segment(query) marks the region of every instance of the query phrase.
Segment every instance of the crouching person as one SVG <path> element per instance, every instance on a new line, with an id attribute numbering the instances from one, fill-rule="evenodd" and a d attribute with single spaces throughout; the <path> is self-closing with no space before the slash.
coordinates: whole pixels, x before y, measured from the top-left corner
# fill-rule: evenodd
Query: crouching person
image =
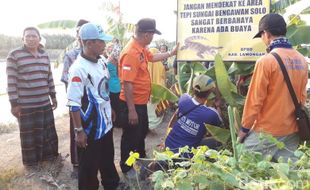
<path id="1" fill-rule="evenodd" d="M 193 85 L 193 97 L 188 94 L 184 94 L 180 97 L 178 105 L 178 109 L 172 120 L 173 126 L 166 138 L 165 142 L 165 146 L 170 148 L 170 150 L 177 153 L 180 147 L 188 146 L 191 148 L 195 148 L 201 145 L 206 145 L 210 148 L 214 149 L 218 148 L 221 144 L 212 138 L 204 139 L 207 132 L 207 130 L 204 124 L 208 124 L 216 126 L 221 126 L 222 120 L 219 114 L 215 108 L 209 107 L 204 104 L 211 92 L 215 92 L 215 83 L 211 78 L 206 75 L 200 75 L 194 78 Z"/>
<path id="2" fill-rule="evenodd" d="M 101 26 L 90 23 L 82 25 L 80 32 L 80 38 L 82 41 L 83 50 L 69 70 L 69 76 L 67 96 L 68 96 L 68 104 L 73 121 L 78 149 L 79 161 L 78 182 L 79 190 L 97 190 L 99 186 L 99 182 L 97 176 L 99 170 L 104 189 L 114 190 L 118 186 L 119 178 L 117 171 L 114 164 L 114 150 L 112 124 L 112 114 L 108 90 L 108 85 L 109 73 L 105 62 L 100 56 L 106 46 L 105 41 L 112 40 L 112 37 L 105 34 Z"/>

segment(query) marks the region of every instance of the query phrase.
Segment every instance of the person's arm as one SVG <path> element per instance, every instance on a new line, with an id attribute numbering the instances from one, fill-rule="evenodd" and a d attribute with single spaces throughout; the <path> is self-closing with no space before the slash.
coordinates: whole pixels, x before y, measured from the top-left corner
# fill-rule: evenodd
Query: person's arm
<path id="1" fill-rule="evenodd" d="M 177 51 L 179 47 L 179 43 L 177 43 L 177 44 L 173 49 L 171 52 L 159 53 L 154 54 L 152 59 L 151 62 L 154 62 L 161 61 L 177 54 Z"/>
<path id="2" fill-rule="evenodd" d="M 76 142 L 78 147 L 85 148 L 86 148 L 87 144 L 87 136 L 82 126 L 81 122 L 80 111 L 80 107 L 79 107 L 74 106 L 70 107 L 70 116 L 71 114 L 73 124 L 76 137 Z"/>
<path id="3" fill-rule="evenodd" d="M 72 118 L 73 125 L 76 137 L 77 146 L 83 148 L 87 147 L 87 136 L 82 125 L 80 111 L 81 111 L 82 103 L 82 98 L 84 94 L 85 90 L 86 83 L 85 81 L 86 79 L 85 72 L 82 72 L 83 68 L 79 67 L 74 67 L 73 65 L 72 69 L 72 71 L 70 67 L 69 76 L 67 93 L 67 97 L 68 101 L 67 106 L 69 106 L 70 110 L 70 114 Z"/>
<path id="4" fill-rule="evenodd" d="M 178 108 L 174 113 L 168 124 L 167 133 L 167 135 L 172 128 L 177 120 L 177 114 L 179 110 Z"/>
<path id="5" fill-rule="evenodd" d="M 8 56 L 6 64 L 7 82 L 7 90 L 11 107 L 11 113 L 17 118 L 19 118 L 20 112 L 20 107 L 18 104 L 18 95 L 17 80 L 18 72 L 17 65 L 17 61 L 13 53 L 10 53 Z"/>
<path id="6" fill-rule="evenodd" d="M 244 107 L 242 119 L 242 125 L 241 127 L 238 135 L 240 142 L 242 142 L 249 132 L 253 125 L 261 109 L 266 98 L 268 89 L 270 72 L 271 74 L 272 70 L 273 69 L 269 66 L 272 64 L 265 64 L 264 60 L 259 59 L 256 64 L 254 70 L 247 95 Z"/>
<path id="7" fill-rule="evenodd" d="M 128 109 L 128 120 L 129 124 L 134 125 L 138 124 L 138 116 L 135 107 L 133 97 L 133 86 L 131 82 L 125 81 L 124 82 L 124 89 L 126 101 Z"/>
<path id="8" fill-rule="evenodd" d="M 56 95 L 55 86 L 53 81 L 53 77 L 50 64 L 49 65 L 48 81 L 49 90 L 49 94 L 51 98 L 52 102 L 52 108 L 53 110 L 57 108 L 57 102 Z"/>

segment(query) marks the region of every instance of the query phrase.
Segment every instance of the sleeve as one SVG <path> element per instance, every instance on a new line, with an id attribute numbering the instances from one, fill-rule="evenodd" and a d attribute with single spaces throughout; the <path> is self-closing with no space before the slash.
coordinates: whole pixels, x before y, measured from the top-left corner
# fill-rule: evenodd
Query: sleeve
<path id="1" fill-rule="evenodd" d="M 49 94 L 53 100 L 54 97 L 55 98 L 56 98 L 56 94 L 54 82 L 51 68 L 50 61 L 48 61 L 49 63 L 49 67 L 48 80 L 49 90 Z"/>
<path id="2" fill-rule="evenodd" d="M 272 64 L 266 64 L 263 59 L 259 59 L 256 63 L 251 81 L 249 87 L 248 93 L 245 102 L 242 119 L 242 127 L 250 129 L 253 125 L 262 107 L 264 100 L 266 99 L 268 86 L 269 86 L 269 82 L 272 70 L 271 65 Z"/>
<path id="3" fill-rule="evenodd" d="M 84 76 L 83 75 L 82 69 L 78 67 L 71 67 L 69 70 L 69 77 L 68 82 L 67 97 L 68 101 L 67 106 L 72 107 L 81 107 L 81 100 L 84 94 L 85 80 L 86 80 Z"/>
<path id="4" fill-rule="evenodd" d="M 120 69 L 121 75 L 121 80 L 124 81 L 133 82 L 135 79 L 137 75 L 139 69 L 139 65 L 140 65 L 138 54 L 137 56 L 129 55 L 131 54 L 125 54 L 121 60 L 121 65 Z"/>
<path id="5" fill-rule="evenodd" d="M 18 75 L 17 66 L 17 60 L 13 52 L 12 52 L 8 55 L 6 64 L 7 82 L 7 92 L 9 97 L 9 101 L 10 101 L 12 107 L 14 107 L 18 105 L 18 98 L 17 79 L 17 73 Z"/>
<path id="6" fill-rule="evenodd" d="M 144 51 L 146 52 L 145 53 L 148 61 L 146 62 L 151 62 L 152 59 L 153 61 L 153 53 L 148 49 Z M 160 53 L 159 50 L 158 53 Z"/>
<path id="7" fill-rule="evenodd" d="M 205 123 L 206 123 L 216 126 L 221 127 L 223 123 L 223 119 L 221 117 L 219 113 L 216 109 L 212 107 L 208 107 L 209 111 L 210 110 L 212 111 L 208 113 L 210 113 L 210 117 L 207 117 L 207 119 Z"/>

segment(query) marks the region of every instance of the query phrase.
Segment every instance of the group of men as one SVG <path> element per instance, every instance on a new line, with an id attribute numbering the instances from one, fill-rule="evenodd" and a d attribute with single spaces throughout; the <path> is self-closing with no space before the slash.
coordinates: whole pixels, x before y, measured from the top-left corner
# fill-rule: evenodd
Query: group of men
<path id="1" fill-rule="evenodd" d="M 83 20 L 78 27 L 77 35 L 80 43 L 79 47 L 71 57 L 67 55 L 68 65 L 64 65 L 66 69 L 62 78 L 66 85 L 71 127 L 71 163 L 78 168 L 78 177 L 79 189 L 84 190 L 98 189 L 99 185 L 97 175 L 100 171 L 101 183 L 105 189 L 116 189 L 120 179 L 114 163 L 113 124 L 114 116 L 109 97 L 109 80 L 110 76 L 106 60 L 101 56 L 105 48 L 107 42 L 112 40 L 112 36 L 106 34 L 101 26 Z M 239 135 L 239 139 L 244 142 L 245 146 L 249 149 L 272 155 L 276 159 L 281 156 L 287 158 L 293 157 L 292 152 L 297 148 L 299 141 L 294 113 L 294 106 L 279 66 L 275 58 L 268 52 L 275 52 L 279 54 L 285 64 L 292 82 L 298 100 L 304 105 L 306 98 L 306 86 L 308 75 L 308 65 L 303 56 L 293 49 L 291 45 L 285 37 L 286 31 L 286 24 L 282 16 L 275 14 L 267 14 L 260 21 L 258 34 L 254 37 L 261 37 L 262 41 L 266 44 L 268 53 L 257 60 L 244 107 L 242 125 Z M 23 38 L 24 45 L 10 53 L 7 59 L 8 93 L 11 105 L 11 112 L 19 121 L 23 165 L 28 166 L 36 165 L 42 161 L 55 159 L 58 155 L 58 140 L 54 122 L 53 109 L 57 108 L 56 94 L 48 55 L 43 49 L 38 48 L 41 36 L 38 30 L 32 26 L 24 29 Z M 146 157 L 145 146 L 145 140 L 148 130 L 147 104 L 151 94 L 151 81 L 147 63 L 166 59 L 177 54 L 178 45 L 170 52 L 152 54 L 147 47 L 153 39 L 154 34 L 161 34 L 156 28 L 155 20 L 146 18 L 138 21 L 134 35 L 122 51 L 118 60 L 118 76 L 120 80 L 119 109 L 117 116 L 123 131 L 121 142 L 121 157 L 120 166 L 124 175 L 134 170 L 125 163 L 131 151 L 138 152 L 141 157 Z M 179 148 L 186 145 L 193 147 L 203 144 L 203 137 L 206 132 L 204 124 L 220 125 L 222 119 L 216 110 L 204 105 L 209 94 L 215 90 L 215 83 L 211 78 L 205 75 L 199 75 L 194 80 L 193 86 L 194 96 L 186 94 L 181 96 L 174 126 L 166 139 L 166 146 L 175 151 Z M 269 133 L 285 144 L 288 149 L 280 149 L 268 142 L 261 142 L 259 137 L 260 133 Z M 207 142 L 210 147 L 215 142 Z M 301 67 L 293 67 L 297 63 Z"/>
<path id="2" fill-rule="evenodd" d="M 114 164 L 114 149 L 112 128 L 114 116 L 109 97 L 109 80 L 110 76 L 106 60 L 101 56 L 104 51 L 107 42 L 114 38 L 106 34 L 101 26 L 85 21 L 79 21 L 77 33 L 80 44 L 79 48 L 67 53 L 65 57 L 64 72 L 62 79 L 66 86 L 72 131 L 71 161 L 74 166 L 78 168 L 78 177 L 79 189 L 98 189 L 99 183 L 97 178 L 98 170 L 101 174 L 101 182 L 105 189 L 116 189 L 119 182 L 119 177 Z M 58 154 L 58 140 L 54 124 L 54 119 L 52 109 L 56 108 L 57 104 L 50 63 L 46 51 L 38 48 L 41 37 L 39 32 L 35 27 L 25 28 L 23 36 L 24 47 L 11 51 L 7 60 L 8 91 L 12 109 L 12 114 L 17 117 L 20 127 L 23 164 L 27 166 L 37 165 L 43 160 L 56 158 Z M 155 20 L 146 18 L 140 20 L 137 24 L 134 36 L 124 49 L 119 60 L 118 73 L 121 81 L 120 102 L 120 112 L 117 116 L 123 129 L 121 145 L 121 167 L 123 174 L 132 169 L 124 163 L 129 156 L 130 151 L 139 152 L 141 157 L 145 157 L 145 139 L 148 128 L 148 121 L 146 105 L 151 93 L 150 78 L 147 68 L 147 62 L 163 60 L 176 54 L 177 46 L 170 52 L 154 54 L 150 53 L 147 47 L 153 39 L 154 34 L 161 34 L 156 28 Z M 51 106 L 50 99 L 53 101 Z"/>

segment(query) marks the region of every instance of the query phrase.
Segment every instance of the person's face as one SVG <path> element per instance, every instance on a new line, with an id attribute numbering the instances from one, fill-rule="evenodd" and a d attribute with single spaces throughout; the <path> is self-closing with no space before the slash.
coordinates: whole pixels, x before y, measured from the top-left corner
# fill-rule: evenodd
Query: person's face
<path id="1" fill-rule="evenodd" d="M 98 40 L 93 40 L 92 43 L 92 51 L 94 55 L 98 56 L 102 54 L 102 53 L 105 49 L 106 45 L 105 41 L 100 40 L 96 39 Z"/>
<path id="2" fill-rule="evenodd" d="M 23 41 L 24 45 L 29 48 L 34 49 L 38 48 L 39 46 L 40 41 L 40 37 L 38 33 L 34 30 L 27 30 L 24 32 Z"/>
<path id="3" fill-rule="evenodd" d="M 109 45 L 106 49 L 106 51 L 109 55 L 112 51 L 113 49 L 113 44 Z"/>
<path id="4" fill-rule="evenodd" d="M 265 31 L 263 31 L 261 35 L 261 38 L 265 45 L 268 46 L 270 43 L 269 37 L 269 33 Z"/>
<path id="5" fill-rule="evenodd" d="M 167 48 L 165 46 L 161 46 L 160 48 L 160 52 L 163 53 L 167 52 Z"/>
<path id="6" fill-rule="evenodd" d="M 148 45 L 152 42 L 154 35 L 154 33 L 148 32 L 146 34 L 145 32 L 145 37 L 146 45 Z"/>

